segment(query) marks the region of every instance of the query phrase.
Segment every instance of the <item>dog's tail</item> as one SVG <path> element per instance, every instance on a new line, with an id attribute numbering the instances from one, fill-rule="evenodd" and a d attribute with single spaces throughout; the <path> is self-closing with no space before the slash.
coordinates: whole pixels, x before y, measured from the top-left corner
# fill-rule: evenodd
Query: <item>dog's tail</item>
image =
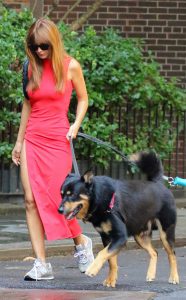
<path id="1" fill-rule="evenodd" d="M 136 163 L 141 172 L 145 174 L 147 176 L 147 180 L 152 181 L 161 181 L 163 180 L 162 175 L 163 177 L 163 169 L 162 164 L 160 159 L 155 152 L 151 151 L 149 152 L 141 152 L 137 154 L 132 155 L 130 158 L 130 160 Z"/>

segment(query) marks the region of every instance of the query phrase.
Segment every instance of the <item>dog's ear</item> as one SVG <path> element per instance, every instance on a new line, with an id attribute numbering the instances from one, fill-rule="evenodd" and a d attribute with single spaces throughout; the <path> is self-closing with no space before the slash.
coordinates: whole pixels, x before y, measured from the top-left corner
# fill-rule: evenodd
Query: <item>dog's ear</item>
<path id="1" fill-rule="evenodd" d="M 82 177 L 82 180 L 86 183 L 91 184 L 92 182 L 92 180 L 94 176 L 92 171 L 86 171 Z"/>

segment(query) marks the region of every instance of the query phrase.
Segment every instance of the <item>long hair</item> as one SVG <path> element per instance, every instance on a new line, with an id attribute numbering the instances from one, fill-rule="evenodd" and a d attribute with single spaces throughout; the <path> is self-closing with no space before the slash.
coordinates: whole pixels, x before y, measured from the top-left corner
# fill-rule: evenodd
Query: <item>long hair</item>
<path id="1" fill-rule="evenodd" d="M 63 61 L 65 56 L 65 52 L 63 44 L 61 35 L 55 23 L 48 19 L 44 18 L 40 18 L 32 24 L 28 31 L 26 39 L 26 46 L 25 44 L 26 53 L 28 57 L 31 69 L 31 74 L 28 85 L 29 89 L 33 90 L 37 89 L 40 85 L 41 78 L 42 72 L 42 61 L 35 52 L 32 52 L 29 48 L 29 44 L 42 43 L 49 43 L 50 47 L 51 56 L 50 57 L 52 64 L 54 74 L 56 89 L 58 91 L 62 91 L 66 78 L 65 78 Z"/>

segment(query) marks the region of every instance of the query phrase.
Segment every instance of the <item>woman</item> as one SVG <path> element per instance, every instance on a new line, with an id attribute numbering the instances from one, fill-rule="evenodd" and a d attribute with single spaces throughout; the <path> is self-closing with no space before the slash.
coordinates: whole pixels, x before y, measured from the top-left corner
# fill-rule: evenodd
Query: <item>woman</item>
<path id="1" fill-rule="evenodd" d="M 71 170 L 72 165 L 72 161 L 69 138 L 75 138 L 88 107 L 88 98 L 82 70 L 79 64 L 75 59 L 68 56 L 64 50 L 60 34 L 55 24 L 51 21 L 45 18 L 41 18 L 34 22 L 28 31 L 26 42 L 26 51 L 29 61 L 28 73 L 29 79 L 27 90 L 29 100 L 25 99 L 23 103 L 20 126 L 15 146 L 12 152 L 12 159 L 15 164 L 21 166 L 21 178 L 25 197 L 26 213 L 27 223 L 32 245 L 36 258 L 33 268 L 24 276 L 24 280 L 41 280 L 54 278 L 50 263 L 46 263 L 45 248 L 45 235 L 48 240 L 52 240 L 68 238 L 73 238 L 75 245 L 75 256 L 78 257 L 79 268 L 81 272 L 85 272 L 87 268 L 94 259 L 92 251 L 92 240 L 81 234 L 81 228 L 75 219 L 68 221 L 58 213 L 58 208 L 61 200 L 60 189 L 61 185 L 65 178 Z M 75 89 L 78 101 L 75 121 L 70 127 L 67 115 L 71 96 L 73 88 Z"/>

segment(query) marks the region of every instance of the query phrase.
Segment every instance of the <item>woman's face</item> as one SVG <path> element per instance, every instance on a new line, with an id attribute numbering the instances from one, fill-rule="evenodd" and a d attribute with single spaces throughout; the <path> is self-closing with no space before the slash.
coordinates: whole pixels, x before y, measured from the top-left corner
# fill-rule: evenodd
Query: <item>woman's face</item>
<path id="1" fill-rule="evenodd" d="M 36 52 L 36 53 L 40 59 L 46 59 L 50 57 L 51 49 L 50 50 L 51 46 L 49 44 L 45 43 L 40 43 L 42 44 L 39 44 L 37 49 Z M 46 50 L 47 46 L 49 46 L 48 49 L 47 48 Z"/>
<path id="2" fill-rule="evenodd" d="M 49 43 L 45 42 L 41 41 L 43 42 L 39 42 L 35 43 L 29 45 L 30 50 L 34 53 L 36 53 L 39 58 L 41 59 L 45 59 L 50 58 L 51 54 L 51 45 Z"/>

